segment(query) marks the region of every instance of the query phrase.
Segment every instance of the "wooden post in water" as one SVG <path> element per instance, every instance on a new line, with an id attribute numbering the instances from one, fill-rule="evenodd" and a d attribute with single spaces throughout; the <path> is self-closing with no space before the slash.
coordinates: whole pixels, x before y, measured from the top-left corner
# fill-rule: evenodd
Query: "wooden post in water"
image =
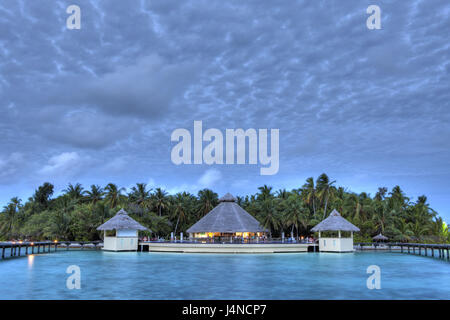
<path id="1" fill-rule="evenodd" d="M 6 258 L 5 257 L 5 248 L 3 245 L 2 250 L 2 259 Z"/>
<path id="2" fill-rule="evenodd" d="M 401 253 L 403 253 L 403 246 L 401 244 L 400 248 L 401 246 Z"/>
<path id="3" fill-rule="evenodd" d="M 432 257 L 434 257 L 434 248 L 432 247 L 431 249 L 432 253 Z"/>
<path id="4" fill-rule="evenodd" d="M 415 254 L 415 246 L 413 246 L 413 254 Z"/>
<path id="5" fill-rule="evenodd" d="M 425 256 L 427 256 L 427 247 L 426 246 L 424 247 L 425 251 Z"/>
<path id="6" fill-rule="evenodd" d="M 408 255 L 410 252 L 410 246 L 408 244 Z"/>
<path id="7" fill-rule="evenodd" d="M 21 247 L 19 244 L 18 249 L 18 256 L 20 256 L 21 251 Z"/>

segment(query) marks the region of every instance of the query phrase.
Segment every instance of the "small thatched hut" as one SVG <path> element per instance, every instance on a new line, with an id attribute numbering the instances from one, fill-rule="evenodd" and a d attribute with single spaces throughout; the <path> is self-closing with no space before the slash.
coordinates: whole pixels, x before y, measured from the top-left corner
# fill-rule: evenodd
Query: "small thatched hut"
<path id="1" fill-rule="evenodd" d="M 358 232 L 361 230 L 345 219 L 335 210 L 333 210 L 329 217 L 326 218 L 313 228 L 311 230 L 319 233 L 319 250 L 326 252 L 353 252 L 353 232 Z M 328 231 L 338 232 L 338 237 L 322 237 L 322 232 L 330 232 Z M 350 232 L 350 237 L 342 237 L 341 231 Z"/>
<path id="2" fill-rule="evenodd" d="M 228 193 L 219 199 L 219 204 L 206 215 L 186 231 L 189 233 L 190 238 L 199 238 L 208 239 L 219 238 L 222 240 L 231 240 L 234 238 L 247 238 L 260 237 L 268 231 L 263 228 L 257 220 L 236 203 L 236 199 L 229 193 Z"/>
<path id="3" fill-rule="evenodd" d="M 130 217 L 129 217 L 127 212 L 125 210 L 121 209 L 115 216 L 97 228 L 97 230 L 104 230 L 104 243 L 103 250 L 112 251 L 136 251 L 138 247 L 138 230 L 149 230 L 140 224 Z M 115 230 L 115 236 L 111 236 L 107 237 L 106 231 Z"/>
<path id="4" fill-rule="evenodd" d="M 380 233 L 380 234 L 377 235 L 372 238 L 375 241 L 387 241 L 389 238 L 385 236 Z"/>

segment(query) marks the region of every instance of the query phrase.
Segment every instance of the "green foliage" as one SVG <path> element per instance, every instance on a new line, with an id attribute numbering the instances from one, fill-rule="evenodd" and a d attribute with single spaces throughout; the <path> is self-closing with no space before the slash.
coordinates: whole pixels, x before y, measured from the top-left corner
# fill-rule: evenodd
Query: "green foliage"
<path id="1" fill-rule="evenodd" d="M 48 239 L 75 240 L 98 240 L 104 235 L 95 229 L 110 218 L 121 208 L 127 210 L 132 217 L 151 230 L 139 234 L 169 238 L 170 232 L 186 234 L 186 230 L 218 204 L 218 194 L 209 189 L 200 190 L 197 195 L 184 192 L 171 195 L 160 188 L 150 189 L 143 183 L 139 183 L 132 187 L 129 194 L 125 194 L 125 189 L 111 183 L 104 187 L 93 185 L 87 191 L 79 184 L 69 184 L 60 196 L 53 198 L 53 184 L 45 183 L 37 189 L 24 205 L 20 199 L 14 198 L 0 211 L 0 240 L 21 239 L 39 240 Z M 402 241 L 436 243 L 450 243 L 450 233 L 446 224 L 428 204 L 426 196 L 421 196 L 414 202 L 406 196 L 399 186 L 395 186 L 390 192 L 386 187 L 380 188 L 373 198 L 366 193 L 355 194 L 337 186 L 326 174 L 322 174 L 315 180 L 311 177 L 299 188 L 289 191 L 282 189 L 274 192 L 272 187 L 265 185 L 259 188 L 256 194 L 238 198 L 238 203 L 253 216 L 275 237 L 279 237 L 281 233 L 307 236 L 311 234 L 311 228 L 325 218 L 334 209 L 338 210 L 342 216 L 360 228 L 361 232 L 354 235 L 355 242 L 371 242 L 373 236 L 381 232 L 393 241 Z"/>

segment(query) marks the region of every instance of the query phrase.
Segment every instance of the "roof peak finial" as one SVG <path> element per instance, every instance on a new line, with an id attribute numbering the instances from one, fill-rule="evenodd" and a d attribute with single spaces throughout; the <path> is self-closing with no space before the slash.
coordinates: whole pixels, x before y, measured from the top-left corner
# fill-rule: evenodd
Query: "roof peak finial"
<path id="1" fill-rule="evenodd" d="M 117 214 L 128 215 L 128 214 L 123 208 L 121 209 L 117 212 Z"/>
<path id="2" fill-rule="evenodd" d="M 224 196 L 219 199 L 219 202 L 236 202 L 236 198 L 231 194 L 230 193 L 226 193 Z"/>
<path id="3" fill-rule="evenodd" d="M 339 212 L 335 209 L 334 208 L 332 212 L 331 212 L 330 216 L 341 216 Z"/>

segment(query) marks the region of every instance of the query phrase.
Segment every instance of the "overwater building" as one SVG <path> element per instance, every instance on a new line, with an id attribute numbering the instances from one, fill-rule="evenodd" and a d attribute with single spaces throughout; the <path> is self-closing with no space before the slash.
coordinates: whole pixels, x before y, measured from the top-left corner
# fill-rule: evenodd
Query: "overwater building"
<path id="1" fill-rule="evenodd" d="M 210 240 L 231 241 L 234 239 L 258 239 L 266 236 L 267 230 L 261 226 L 259 222 L 252 216 L 236 203 L 236 199 L 230 193 L 226 193 L 223 197 L 219 199 L 219 205 L 217 206 L 191 227 L 187 230 L 190 238 Z"/>
<path id="2" fill-rule="evenodd" d="M 319 252 L 354 252 L 353 241 L 353 232 L 360 232 L 359 228 L 355 226 L 344 218 L 334 209 L 330 215 L 330 216 L 311 229 L 314 232 L 318 232 L 319 236 Z"/>
<path id="3" fill-rule="evenodd" d="M 104 230 L 104 243 L 103 250 L 112 251 L 136 251 L 138 247 L 138 230 L 149 230 L 140 224 L 129 216 L 125 210 L 121 209 L 115 216 L 97 228 L 97 230 Z M 113 232 L 109 236 L 108 232 Z"/>

